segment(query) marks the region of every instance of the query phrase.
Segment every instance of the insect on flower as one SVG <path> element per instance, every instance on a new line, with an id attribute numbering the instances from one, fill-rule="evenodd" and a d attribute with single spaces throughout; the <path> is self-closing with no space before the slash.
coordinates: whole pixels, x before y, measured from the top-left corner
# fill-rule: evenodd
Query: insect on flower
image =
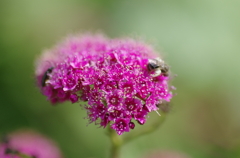
<path id="1" fill-rule="evenodd" d="M 51 73 L 54 68 L 55 67 L 51 67 L 47 69 L 42 78 L 41 84 L 43 88 L 44 87 L 46 86 L 46 82 L 49 78 L 49 74 Z"/>
<path id="2" fill-rule="evenodd" d="M 168 76 L 169 66 L 166 64 L 165 63 L 162 59 L 158 58 L 154 59 L 148 59 L 149 62 L 147 66 L 149 71 L 151 72 L 155 72 L 151 75 L 154 77 L 160 76 L 162 73 L 164 76 Z"/>

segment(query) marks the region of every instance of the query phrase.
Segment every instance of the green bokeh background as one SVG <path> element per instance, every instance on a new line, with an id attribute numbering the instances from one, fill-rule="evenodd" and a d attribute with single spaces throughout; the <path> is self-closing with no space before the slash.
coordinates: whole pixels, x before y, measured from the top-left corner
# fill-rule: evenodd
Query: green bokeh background
<path id="1" fill-rule="evenodd" d="M 34 74 L 34 60 L 41 54 L 42 50 L 49 48 L 65 36 L 69 34 L 90 31 L 101 31 L 113 38 L 124 36 L 140 37 L 153 44 L 157 50 L 161 51 L 165 59 L 171 66 L 171 71 L 178 75 L 173 82 L 176 89 L 177 96 L 173 98 L 171 104 L 173 108 L 163 126 L 155 132 L 137 139 L 123 147 L 121 154 L 125 158 L 139 158 L 151 151 L 158 150 L 169 150 L 184 153 L 193 158 L 236 158 L 240 156 L 240 74 L 240 0 L 161 0 L 157 1 L 137 0 L 47 0 L 0 0 L 0 134 L 11 132 L 23 128 L 31 128 L 40 132 L 56 141 L 66 158 L 104 158 L 108 156 L 110 144 L 105 130 L 99 128 L 93 124 L 86 126 L 88 121 L 84 119 L 86 115 L 84 110 L 77 104 L 65 103 L 55 107 L 50 104 L 35 85 Z"/>

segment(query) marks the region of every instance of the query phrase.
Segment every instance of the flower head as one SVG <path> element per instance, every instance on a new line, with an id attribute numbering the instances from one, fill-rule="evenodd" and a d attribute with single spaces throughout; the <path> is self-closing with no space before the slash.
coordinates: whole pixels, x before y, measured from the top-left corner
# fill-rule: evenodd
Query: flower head
<path id="1" fill-rule="evenodd" d="M 25 131 L 18 131 L 7 135 L 7 138 L 5 142 L 0 142 L 0 157 L 3 158 L 19 158 L 19 156 L 18 156 L 20 153 L 35 158 L 62 158 L 61 153 L 54 143 L 50 140 L 35 132 L 31 131 L 27 131 L 23 130 Z"/>
<path id="2" fill-rule="evenodd" d="M 87 35 L 83 36 L 76 36 L 68 38 L 56 47 L 51 50 L 45 52 L 41 58 L 37 62 L 36 70 L 37 82 L 43 93 L 53 103 L 61 102 L 69 100 L 73 103 L 80 101 L 84 101 L 88 104 L 84 106 L 87 111 L 89 121 L 97 123 L 104 128 L 110 123 L 112 128 L 119 134 L 126 132 L 135 127 L 135 124 L 131 121 L 136 120 L 141 124 L 145 123 L 149 112 L 158 110 L 157 104 L 163 101 L 170 101 L 172 94 L 169 89 L 168 83 L 169 77 L 162 73 L 159 66 L 155 64 L 149 72 L 149 59 L 157 59 L 159 58 L 151 47 L 141 42 L 130 39 L 109 39 L 101 35 Z M 49 73 L 49 68 L 54 68 Z M 156 74 L 154 69 L 156 69 Z M 46 84 L 41 84 L 43 82 Z"/>

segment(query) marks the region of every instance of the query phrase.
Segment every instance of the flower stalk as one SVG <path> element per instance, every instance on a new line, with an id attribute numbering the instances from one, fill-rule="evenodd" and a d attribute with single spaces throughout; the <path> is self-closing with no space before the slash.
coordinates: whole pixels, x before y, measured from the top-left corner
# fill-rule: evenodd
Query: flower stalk
<path id="1" fill-rule="evenodd" d="M 111 149 L 110 158 L 120 158 L 120 150 L 122 146 L 123 142 L 122 137 L 117 134 L 115 130 L 113 130 L 109 125 L 109 135 L 111 143 Z"/>

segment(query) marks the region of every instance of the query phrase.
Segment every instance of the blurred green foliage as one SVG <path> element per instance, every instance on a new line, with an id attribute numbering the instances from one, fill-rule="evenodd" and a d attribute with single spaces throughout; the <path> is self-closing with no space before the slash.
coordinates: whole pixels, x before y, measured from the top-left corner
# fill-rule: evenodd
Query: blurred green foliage
<path id="1" fill-rule="evenodd" d="M 92 124 L 86 128 L 85 111 L 76 104 L 66 103 L 52 107 L 41 94 L 35 85 L 34 74 L 34 62 L 43 50 L 49 48 L 69 33 L 92 31 L 102 31 L 112 38 L 124 36 L 140 37 L 153 44 L 162 54 L 171 67 L 172 73 L 179 75 L 173 79 L 173 84 L 177 89 L 177 96 L 172 99 L 172 109 L 164 125 L 154 133 L 140 138 L 124 146 L 121 157 L 128 158 L 138 157 L 154 150 L 170 150 L 179 151 L 195 158 L 211 158 L 240 157 L 240 105 L 240 86 L 239 82 L 240 56 L 240 0 L 172 0 L 168 1 L 160 0 L 147 1 L 143 0 L 101 0 L 71 0 L 65 1 L 51 0 L 0 0 L 0 120 L 0 134 L 6 133 L 22 128 L 32 128 L 50 137 L 58 143 L 66 158 L 86 157 L 106 157 L 110 146 L 108 138 L 105 134 L 106 131 Z"/>

